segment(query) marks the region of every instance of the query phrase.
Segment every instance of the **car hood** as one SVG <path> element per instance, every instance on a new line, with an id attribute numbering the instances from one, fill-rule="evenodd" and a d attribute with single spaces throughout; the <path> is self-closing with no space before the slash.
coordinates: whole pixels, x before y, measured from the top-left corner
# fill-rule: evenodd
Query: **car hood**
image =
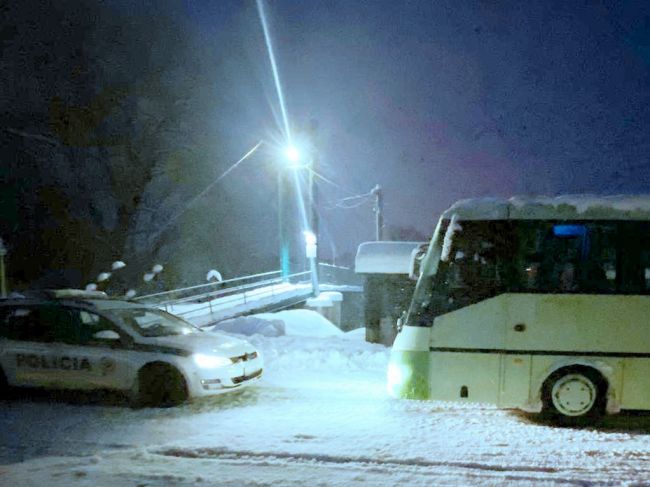
<path id="1" fill-rule="evenodd" d="M 201 353 L 229 357 L 233 357 L 248 353 L 255 351 L 255 349 L 250 343 L 245 340 L 219 333 L 211 332 L 198 332 L 185 335 L 179 335 L 147 338 L 145 343 L 159 346 L 170 347 L 184 350 L 193 353 Z"/>

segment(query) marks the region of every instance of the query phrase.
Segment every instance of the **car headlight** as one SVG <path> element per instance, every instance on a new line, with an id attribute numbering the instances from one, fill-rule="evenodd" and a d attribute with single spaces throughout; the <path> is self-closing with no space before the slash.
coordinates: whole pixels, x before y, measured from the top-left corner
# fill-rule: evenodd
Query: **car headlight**
<path id="1" fill-rule="evenodd" d="M 203 368 L 212 368 L 223 367 L 232 364 L 232 362 L 230 358 L 223 357 L 219 356 L 202 354 L 195 354 L 193 357 L 194 361 L 198 367 Z"/>

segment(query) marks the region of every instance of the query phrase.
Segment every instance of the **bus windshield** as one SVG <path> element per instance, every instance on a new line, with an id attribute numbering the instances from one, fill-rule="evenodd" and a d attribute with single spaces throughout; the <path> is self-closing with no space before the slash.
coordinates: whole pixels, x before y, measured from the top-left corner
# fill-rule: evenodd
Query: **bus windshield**
<path id="1" fill-rule="evenodd" d="M 495 295 L 503 290 L 507 281 L 508 266 L 504 265 L 507 258 L 512 258 L 513 250 L 512 225 L 506 221 L 469 221 L 457 222 L 453 219 L 442 222 L 440 234 L 434 244 L 438 249 L 439 260 L 435 273 L 428 274 L 424 271 L 421 281 L 418 285 L 409 315 L 413 317 L 408 323 L 423 326 L 430 326 L 432 318 L 439 314 L 463 307 Z"/>
<path id="2" fill-rule="evenodd" d="M 613 293 L 623 286 L 615 245 L 618 236 L 614 225 L 607 222 L 573 222 L 569 224 L 563 222 L 523 220 L 456 221 L 452 218 L 441 222 L 429 253 L 424 259 L 422 275 L 417 286 L 406 323 L 413 326 L 431 326 L 433 318 L 441 314 L 453 311 L 505 292 L 562 293 Z"/>

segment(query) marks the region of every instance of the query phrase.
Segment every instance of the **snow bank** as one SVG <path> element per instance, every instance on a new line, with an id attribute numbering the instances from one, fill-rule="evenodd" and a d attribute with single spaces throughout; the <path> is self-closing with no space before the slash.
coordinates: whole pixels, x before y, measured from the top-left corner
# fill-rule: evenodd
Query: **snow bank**
<path id="1" fill-rule="evenodd" d="M 265 375 L 263 380 L 266 384 L 286 387 L 307 389 L 316 388 L 326 388 L 326 383 L 336 388 L 352 386 L 359 387 L 359 382 L 372 383 L 383 395 L 385 391 L 384 376 L 387 365 L 390 349 L 382 345 L 367 343 L 363 340 L 348 339 L 343 335 L 335 337 L 305 337 L 293 336 L 267 337 L 256 335 L 247 339 L 262 353 L 265 365 Z M 354 377 L 349 373 L 354 370 Z M 375 378 L 380 376 L 380 382 Z"/>
<path id="2" fill-rule="evenodd" d="M 262 319 L 253 315 L 251 316 L 246 316 L 233 319 L 225 320 L 212 327 L 206 328 L 210 331 L 220 331 L 228 333 L 238 334 L 247 336 L 260 335 L 268 337 L 276 337 L 285 335 L 286 330 L 284 321 L 277 319 Z"/>
<path id="3" fill-rule="evenodd" d="M 365 341 L 366 332 L 366 328 L 365 327 L 361 327 L 347 332 L 343 335 L 343 338 L 351 340 L 361 341 Z"/>
<path id="4" fill-rule="evenodd" d="M 249 336 L 258 335 L 269 337 L 287 336 L 319 337 L 340 336 L 344 333 L 333 324 L 317 312 L 309 310 L 288 310 L 274 313 L 265 313 L 237 318 L 223 321 L 209 329 L 213 331 L 221 331 Z"/>
<path id="5" fill-rule="evenodd" d="M 365 342 L 365 327 L 348 333 L 343 332 L 317 312 L 303 309 L 253 315 L 224 321 L 214 326 L 209 330 L 244 335 L 261 352 L 265 363 L 264 383 L 276 385 L 307 388 L 317 387 L 322 388 L 326 384 L 337 384 L 332 387 L 358 387 L 358 381 L 340 380 L 349 376 L 349 370 L 357 371 L 365 379 L 369 375 L 373 377 L 378 373 L 382 378 L 387 365 L 389 349 L 384 346 Z M 379 390 L 384 390 L 383 381 Z"/>

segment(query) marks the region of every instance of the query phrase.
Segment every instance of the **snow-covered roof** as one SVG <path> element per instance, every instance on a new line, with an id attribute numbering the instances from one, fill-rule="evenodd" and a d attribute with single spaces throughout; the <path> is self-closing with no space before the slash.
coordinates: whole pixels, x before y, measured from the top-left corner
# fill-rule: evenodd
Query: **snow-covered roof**
<path id="1" fill-rule="evenodd" d="M 113 299 L 101 300 L 96 300 L 88 300 L 88 302 L 94 305 L 98 309 L 105 310 L 118 309 L 135 308 L 139 309 L 144 308 L 154 308 L 150 305 L 145 303 L 132 302 L 120 300 Z"/>
<path id="2" fill-rule="evenodd" d="M 580 220 L 650 220 L 650 195 L 615 195 L 609 196 L 587 195 L 564 195 L 552 197 L 539 196 L 535 197 L 514 196 L 508 199 L 502 198 L 481 198 L 460 200 L 443 213 L 442 217 L 448 219 L 455 213 L 459 220 L 537 219 Z"/>
<path id="3" fill-rule="evenodd" d="M 426 242 L 383 241 L 363 242 L 358 248 L 355 263 L 355 272 L 367 274 L 409 274 L 412 255 L 413 251 Z"/>

